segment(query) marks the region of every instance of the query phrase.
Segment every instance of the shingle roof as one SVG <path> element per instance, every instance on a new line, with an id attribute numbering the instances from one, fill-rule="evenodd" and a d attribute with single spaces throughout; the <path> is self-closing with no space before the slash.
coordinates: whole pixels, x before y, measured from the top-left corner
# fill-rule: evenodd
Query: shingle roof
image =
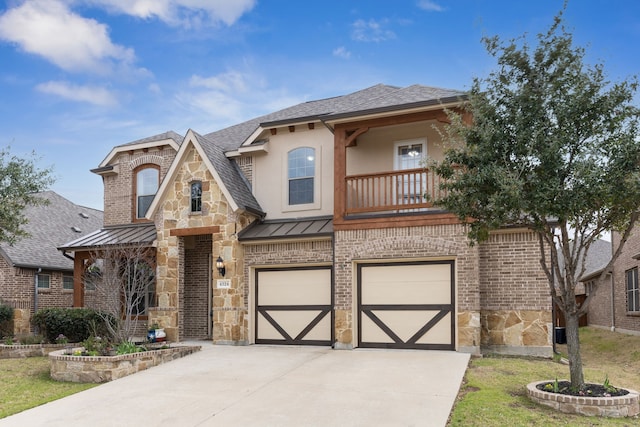
<path id="1" fill-rule="evenodd" d="M 87 235 L 64 244 L 60 245 L 58 249 L 69 251 L 75 251 L 89 248 L 102 247 L 114 245 L 151 245 L 157 236 L 155 224 L 144 223 L 142 224 L 130 224 L 126 225 L 105 227 L 95 231 Z"/>
<path id="2" fill-rule="evenodd" d="M 73 262 L 58 251 L 57 247 L 66 242 L 95 231 L 103 225 L 103 212 L 74 204 L 51 190 L 39 194 L 39 196 L 49 201 L 49 205 L 37 206 L 28 206 L 24 212 L 29 222 L 24 228 L 31 236 L 21 240 L 12 246 L 6 243 L 0 244 L 0 253 L 13 265 L 18 267 L 39 268 L 57 270 L 73 270 Z M 73 227 L 77 228 L 78 231 L 74 231 Z"/>
<path id="3" fill-rule="evenodd" d="M 165 140 L 170 139 L 175 140 L 176 144 L 181 145 L 184 137 L 180 135 L 175 132 L 170 130 L 166 132 L 148 137 L 140 139 L 123 144 L 116 146 L 121 147 L 131 145 L 135 145 L 152 142 Z"/>
<path id="4" fill-rule="evenodd" d="M 608 264 L 612 257 L 612 246 L 611 242 L 601 239 L 600 239 L 593 242 L 590 247 L 587 255 L 585 273 L 580 279 L 582 281 L 597 273 L 600 273 Z"/>

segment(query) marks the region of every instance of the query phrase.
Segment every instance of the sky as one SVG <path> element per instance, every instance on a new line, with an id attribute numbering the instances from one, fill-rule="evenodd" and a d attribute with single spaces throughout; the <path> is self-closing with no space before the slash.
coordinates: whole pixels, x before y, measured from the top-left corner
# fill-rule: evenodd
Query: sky
<path id="1" fill-rule="evenodd" d="M 482 36 L 498 36 L 505 41 L 525 35 L 532 46 L 536 35 L 547 30 L 565 0 L 303 0 L 0 0 L 0 149 L 9 147 L 12 154 L 26 156 L 35 151 L 39 168 L 52 167 L 56 181 L 52 189 L 74 203 L 98 209 L 103 207 L 102 179 L 92 172 L 115 146 L 171 130 L 183 135 L 190 129 L 205 134 L 297 103 L 346 94 L 381 83 L 396 86 L 422 85 L 468 90 L 474 78 L 485 78 L 496 66 L 481 42 Z M 584 46 L 587 64 L 603 63 L 608 78 L 614 83 L 640 73 L 640 0 L 570 0 L 563 18 L 577 45 Z"/>

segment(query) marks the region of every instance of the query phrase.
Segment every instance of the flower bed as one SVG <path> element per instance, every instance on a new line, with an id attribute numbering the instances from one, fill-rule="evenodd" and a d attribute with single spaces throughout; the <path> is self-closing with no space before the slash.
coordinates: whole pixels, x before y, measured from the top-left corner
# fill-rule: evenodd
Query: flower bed
<path id="1" fill-rule="evenodd" d="M 65 348 L 69 344 L 50 344 L 46 343 L 44 344 L 33 344 L 29 345 L 17 344 L 8 345 L 4 344 L 0 344 L 0 359 L 13 358 L 40 357 L 44 356 L 53 351 Z"/>
<path id="2" fill-rule="evenodd" d="M 561 412 L 579 414 L 590 416 L 615 417 L 631 417 L 640 414 L 640 396 L 637 391 L 626 389 L 628 393 L 620 396 L 606 396 L 600 397 L 578 396 L 566 394 L 550 392 L 542 390 L 538 387 L 553 382 L 551 381 L 539 381 L 527 385 L 527 394 L 531 400 L 537 403 L 551 407 Z"/>
<path id="3" fill-rule="evenodd" d="M 59 381 L 89 383 L 101 383 L 111 381 L 137 372 L 164 363 L 186 356 L 200 350 L 201 346 L 176 346 L 168 348 L 113 356 L 79 356 L 67 354 L 69 350 L 60 350 L 49 353 L 49 357 L 51 365 L 51 377 Z M 81 348 L 75 349 L 81 351 Z"/>

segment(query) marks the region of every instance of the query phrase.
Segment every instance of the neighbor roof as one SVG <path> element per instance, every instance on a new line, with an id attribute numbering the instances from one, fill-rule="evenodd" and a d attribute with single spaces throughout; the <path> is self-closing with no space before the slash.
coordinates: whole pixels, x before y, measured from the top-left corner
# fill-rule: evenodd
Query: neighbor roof
<path id="1" fill-rule="evenodd" d="M 49 201 L 48 205 L 34 206 L 26 206 L 25 215 L 29 222 L 23 227 L 31 236 L 20 240 L 12 246 L 7 243 L 0 244 L 0 253 L 12 266 L 26 268 L 40 268 L 52 270 L 73 270 L 73 262 L 57 250 L 58 246 L 66 242 L 95 231 L 103 225 L 103 212 L 98 210 L 77 205 L 52 191 L 46 191 L 37 195 Z"/>

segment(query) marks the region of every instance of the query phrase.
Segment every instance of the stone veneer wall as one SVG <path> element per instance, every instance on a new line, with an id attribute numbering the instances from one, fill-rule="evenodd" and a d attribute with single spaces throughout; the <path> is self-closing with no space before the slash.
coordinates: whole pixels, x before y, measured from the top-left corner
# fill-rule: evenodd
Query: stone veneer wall
<path id="1" fill-rule="evenodd" d="M 484 352 L 528 355 L 550 357 L 552 353 L 552 321 L 550 289 L 545 275 L 540 266 L 539 241 L 534 233 L 524 230 L 512 230 L 491 234 L 488 240 L 480 245 L 480 293 L 482 333 L 481 344 Z"/>
<path id="2" fill-rule="evenodd" d="M 254 217 L 245 213 L 236 214 L 232 212 L 220 188 L 195 149 L 191 148 L 185 155 L 185 159 L 179 168 L 156 218 L 157 238 L 157 257 L 158 269 L 156 289 L 158 303 L 156 308 L 150 311 L 151 322 L 157 321 L 165 330 L 170 341 L 180 341 L 180 326 L 185 322 L 179 317 L 185 314 L 180 302 L 184 300 L 184 238 L 170 235 L 172 229 L 189 229 L 200 227 L 220 226 L 219 232 L 212 234 L 212 252 L 214 259 L 220 256 L 224 259 L 226 267 L 226 278 L 231 280 L 231 289 L 213 289 L 213 341 L 217 343 L 238 343 L 247 341 L 247 322 L 246 315 L 243 249 L 237 240 L 237 233 L 250 224 Z M 195 180 L 202 181 L 202 213 L 190 213 L 190 183 Z M 214 280 L 220 277 L 214 267 L 213 276 Z"/>
<path id="3" fill-rule="evenodd" d="M 465 225 L 439 225 L 437 226 L 426 226 L 357 230 L 335 231 L 335 282 L 336 348 L 351 348 L 357 344 L 354 334 L 354 298 L 353 291 L 355 278 L 354 263 L 367 260 L 455 259 L 456 290 L 457 300 L 455 304 L 457 312 L 457 348 L 461 351 L 478 353 L 480 344 L 480 313 L 478 247 L 469 247 Z"/>

